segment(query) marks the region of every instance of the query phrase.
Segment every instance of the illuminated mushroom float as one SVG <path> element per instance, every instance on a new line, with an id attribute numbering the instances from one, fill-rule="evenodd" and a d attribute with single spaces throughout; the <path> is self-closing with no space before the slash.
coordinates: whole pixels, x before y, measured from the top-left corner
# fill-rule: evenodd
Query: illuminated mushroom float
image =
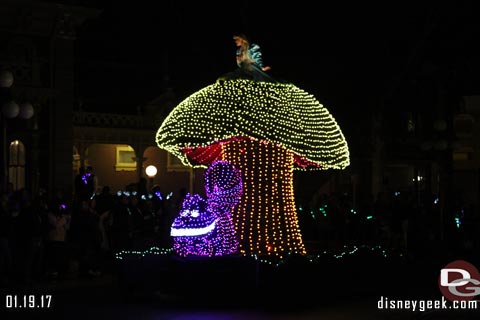
<path id="1" fill-rule="evenodd" d="M 192 94 L 176 106 L 164 120 L 156 134 L 156 142 L 159 148 L 166 150 L 180 159 L 184 165 L 196 168 L 206 168 L 216 160 L 227 161 L 237 168 L 242 174 L 243 194 L 231 213 L 239 246 L 239 253 L 247 255 L 268 256 L 281 258 L 288 254 L 306 254 L 296 211 L 293 183 L 294 170 L 316 170 L 343 169 L 349 165 L 349 152 L 347 143 L 341 130 L 334 118 L 324 106 L 312 95 L 290 83 L 257 82 L 245 79 L 220 80 Z"/>

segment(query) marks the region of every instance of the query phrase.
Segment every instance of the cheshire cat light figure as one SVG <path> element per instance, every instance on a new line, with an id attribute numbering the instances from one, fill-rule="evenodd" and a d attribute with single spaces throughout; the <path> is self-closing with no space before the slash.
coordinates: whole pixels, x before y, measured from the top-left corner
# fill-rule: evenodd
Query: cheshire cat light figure
<path id="1" fill-rule="evenodd" d="M 223 160 L 215 160 L 205 172 L 205 184 L 207 199 L 208 210 L 215 214 L 217 218 L 218 245 L 216 248 L 215 255 L 227 255 L 237 252 L 239 244 L 235 232 L 235 227 L 232 218 L 232 211 L 239 202 L 243 191 L 242 178 L 240 171 L 234 167 L 231 163 Z"/>
<path id="2" fill-rule="evenodd" d="M 232 211 L 242 195 L 242 181 L 240 172 L 227 161 L 219 160 L 212 163 L 206 171 L 205 176 L 207 201 L 197 194 L 192 195 L 188 194 L 182 204 L 182 208 L 172 225 L 171 232 L 174 242 L 174 251 L 181 256 L 222 256 L 238 252 L 238 242 L 236 238 L 234 225 L 231 216 Z"/>

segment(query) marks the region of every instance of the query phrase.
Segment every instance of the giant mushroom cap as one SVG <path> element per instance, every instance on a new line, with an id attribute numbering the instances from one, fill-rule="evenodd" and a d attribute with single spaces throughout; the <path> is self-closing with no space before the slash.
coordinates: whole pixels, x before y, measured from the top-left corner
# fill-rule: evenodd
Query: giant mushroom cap
<path id="1" fill-rule="evenodd" d="M 295 154 L 295 169 L 342 169 L 349 165 L 349 152 L 347 143 L 340 128 L 329 111 L 310 94 L 292 84 L 284 83 L 257 82 L 244 79 L 222 80 L 208 86 L 189 96 L 173 109 L 157 131 L 156 140 L 158 146 L 168 151 L 180 159 L 184 165 L 195 167 L 206 167 L 215 160 L 221 159 L 221 144 L 234 139 L 243 139 L 247 138 L 270 142 L 288 149 Z"/>

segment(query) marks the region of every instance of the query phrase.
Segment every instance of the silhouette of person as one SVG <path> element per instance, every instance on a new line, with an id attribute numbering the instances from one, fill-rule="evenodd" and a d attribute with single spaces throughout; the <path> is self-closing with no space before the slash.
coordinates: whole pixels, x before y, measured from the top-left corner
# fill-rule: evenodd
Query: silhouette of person
<path id="1" fill-rule="evenodd" d="M 249 38 L 244 34 L 240 33 L 234 35 L 233 39 L 237 47 L 236 54 L 236 61 L 238 67 L 244 67 L 248 69 L 252 67 L 256 67 L 261 69 L 263 71 L 267 71 L 271 69 L 269 66 L 264 66 L 263 61 L 262 53 L 259 45 L 255 43 L 250 43 Z"/>
<path id="2" fill-rule="evenodd" d="M 96 176 L 93 171 L 93 166 L 89 166 L 86 168 L 85 179 L 87 187 L 87 196 L 88 196 L 90 200 L 95 194 L 97 190 L 98 180 Z"/>
<path id="3" fill-rule="evenodd" d="M 145 177 L 141 177 L 137 183 L 136 189 L 140 196 L 143 195 L 147 195 L 148 193 L 147 180 Z"/>
<path id="4" fill-rule="evenodd" d="M 80 203 L 87 198 L 86 193 L 87 193 L 86 188 L 86 184 L 84 180 L 85 174 L 85 167 L 82 165 L 79 169 L 78 173 L 75 177 L 74 184 L 74 201 L 75 205 L 79 204 Z"/>
<path id="5" fill-rule="evenodd" d="M 264 65 L 262 52 L 259 45 L 250 41 L 248 37 L 243 33 L 234 33 L 233 39 L 237 48 L 236 51 L 236 63 L 238 67 L 235 71 L 228 73 L 219 79 L 227 80 L 236 79 L 248 79 L 256 81 L 275 82 L 277 81 L 265 72 L 272 68 Z"/>

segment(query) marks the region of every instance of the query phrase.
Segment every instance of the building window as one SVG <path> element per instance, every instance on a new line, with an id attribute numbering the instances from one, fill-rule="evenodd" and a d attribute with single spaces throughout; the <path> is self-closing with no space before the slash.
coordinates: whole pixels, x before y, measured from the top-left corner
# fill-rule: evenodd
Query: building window
<path id="1" fill-rule="evenodd" d="M 468 145 L 464 144 L 460 144 L 456 146 L 455 146 L 452 154 L 454 162 L 459 162 L 468 161 L 473 159 L 474 152 L 474 148 Z"/>
<path id="2" fill-rule="evenodd" d="M 453 155 L 453 160 L 456 161 L 466 161 L 471 159 L 470 154 L 465 152 L 454 152 Z"/>
<path id="3" fill-rule="evenodd" d="M 19 140 L 15 140 L 10 143 L 9 154 L 9 167 L 8 174 L 9 182 L 13 183 L 14 190 L 19 190 L 17 189 L 25 188 L 25 148 L 23 143 Z"/>
<path id="4" fill-rule="evenodd" d="M 135 171 L 137 168 L 137 164 L 135 160 L 134 160 L 136 157 L 135 152 L 133 148 L 127 145 L 118 145 L 120 146 L 116 146 L 116 159 L 115 170 L 118 171 Z"/>
<path id="5" fill-rule="evenodd" d="M 73 172 L 78 173 L 79 171 L 81 161 L 80 156 L 76 147 L 74 145 L 73 150 L 73 157 L 72 162 Z"/>

